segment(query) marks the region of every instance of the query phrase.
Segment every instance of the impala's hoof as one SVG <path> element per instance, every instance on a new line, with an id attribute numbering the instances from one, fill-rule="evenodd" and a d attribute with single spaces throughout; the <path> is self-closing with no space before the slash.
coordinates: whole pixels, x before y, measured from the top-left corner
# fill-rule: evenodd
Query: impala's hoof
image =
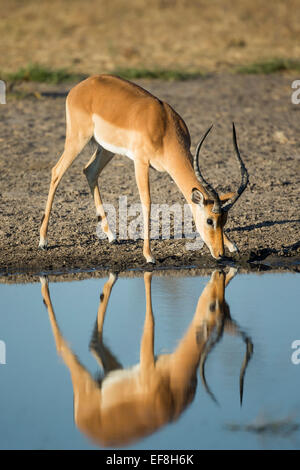
<path id="1" fill-rule="evenodd" d="M 237 248 L 236 244 L 232 243 L 232 245 L 229 249 L 230 253 L 239 253 L 238 246 Z"/>
<path id="2" fill-rule="evenodd" d="M 48 277 L 46 276 L 39 276 L 39 279 L 42 286 L 47 285 L 48 283 Z"/>
<path id="3" fill-rule="evenodd" d="M 47 240 L 45 240 L 41 239 L 39 243 L 39 244 L 38 248 L 42 250 L 47 250 L 48 246 L 48 244 Z"/>
<path id="4" fill-rule="evenodd" d="M 111 232 L 107 234 L 109 242 L 110 243 L 115 243 L 116 241 L 116 236 L 112 233 Z"/>
<path id="5" fill-rule="evenodd" d="M 155 264 L 156 262 L 155 258 L 152 256 L 146 256 L 148 257 L 144 257 L 146 258 L 146 262 L 148 263 Z"/>
<path id="6" fill-rule="evenodd" d="M 234 266 L 232 268 L 232 265 L 229 269 L 228 275 L 229 275 L 233 278 L 238 272 L 238 268 Z"/>
<path id="7" fill-rule="evenodd" d="M 118 277 L 118 274 L 113 272 L 112 271 L 109 275 L 109 279 L 108 279 L 110 282 L 112 286 L 113 286 L 116 281 Z"/>

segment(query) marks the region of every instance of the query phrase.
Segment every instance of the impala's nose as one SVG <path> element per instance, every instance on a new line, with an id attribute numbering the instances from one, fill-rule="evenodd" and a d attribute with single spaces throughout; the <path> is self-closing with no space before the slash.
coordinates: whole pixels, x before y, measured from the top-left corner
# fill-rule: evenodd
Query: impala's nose
<path id="1" fill-rule="evenodd" d="M 217 249 L 213 251 L 214 250 L 210 249 L 211 255 L 212 255 L 214 259 L 219 260 L 221 260 L 224 256 L 224 249 L 220 249 L 222 248 L 218 249 Z"/>
<path id="2" fill-rule="evenodd" d="M 220 253 L 213 253 L 211 250 L 211 254 L 214 259 L 219 260 L 223 257 L 222 256 Z"/>
<path id="3" fill-rule="evenodd" d="M 224 252 L 220 252 L 222 251 L 219 252 L 215 254 L 217 255 L 214 256 L 216 260 L 220 261 L 221 260 L 224 258 Z"/>

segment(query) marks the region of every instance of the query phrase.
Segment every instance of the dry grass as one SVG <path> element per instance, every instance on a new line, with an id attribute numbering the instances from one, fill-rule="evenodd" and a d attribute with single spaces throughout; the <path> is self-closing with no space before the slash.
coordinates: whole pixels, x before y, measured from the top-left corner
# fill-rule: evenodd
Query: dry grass
<path id="1" fill-rule="evenodd" d="M 0 70 L 12 73 L 31 62 L 47 67 L 71 70 L 78 73 L 97 73 L 121 68 L 181 70 L 187 72 L 225 70 L 234 66 L 246 65 L 280 57 L 284 59 L 298 59 L 300 55 L 300 9 L 298 0 L 274 0 L 270 3 L 263 0 L 231 0 L 231 2 L 216 0 L 92 0 L 85 2 L 81 0 L 9 0 L 0 0 Z"/>

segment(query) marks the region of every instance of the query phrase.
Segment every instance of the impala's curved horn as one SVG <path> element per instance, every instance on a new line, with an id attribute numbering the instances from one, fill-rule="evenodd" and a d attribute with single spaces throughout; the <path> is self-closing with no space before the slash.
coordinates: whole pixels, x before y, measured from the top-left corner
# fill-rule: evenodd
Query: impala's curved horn
<path id="1" fill-rule="evenodd" d="M 218 401 L 208 385 L 205 375 L 205 365 L 209 354 L 213 348 L 218 342 L 222 336 L 224 327 L 224 321 L 220 321 L 217 325 L 206 344 L 205 345 L 203 353 L 201 355 L 199 366 L 200 377 L 205 390 L 214 402 L 219 405 Z"/>
<path id="2" fill-rule="evenodd" d="M 246 370 L 253 353 L 253 344 L 249 338 L 245 336 L 243 337 L 244 341 L 246 344 L 246 351 L 242 365 L 240 372 L 240 405 L 242 406 L 243 399 L 244 381 Z"/>
<path id="3" fill-rule="evenodd" d="M 218 195 L 214 188 L 205 180 L 201 173 L 199 166 L 199 158 L 201 147 L 205 139 L 211 130 L 213 126 L 214 125 L 211 125 L 202 137 L 197 146 L 196 151 L 193 162 L 194 169 L 196 176 L 198 180 L 204 188 L 208 196 L 214 201 L 214 205 L 212 211 L 212 212 L 220 214 L 222 212 L 221 203 Z"/>
<path id="4" fill-rule="evenodd" d="M 216 404 L 219 405 L 219 403 L 216 398 L 214 394 L 211 390 L 207 383 L 207 381 L 205 375 L 205 363 L 207 358 L 208 352 L 205 351 L 204 355 L 202 357 L 201 355 L 201 360 L 199 366 L 201 380 L 204 388 L 207 393 Z"/>
<path id="5" fill-rule="evenodd" d="M 241 337 L 246 346 L 246 351 L 244 356 L 242 365 L 240 371 L 239 383 L 240 395 L 240 405 L 242 406 L 243 401 L 244 381 L 247 367 L 251 358 L 253 354 L 253 344 L 250 337 L 248 337 L 244 331 L 240 329 L 237 323 L 230 318 L 225 320 L 224 330 L 230 331 L 230 334 Z"/>
<path id="6" fill-rule="evenodd" d="M 241 182 L 239 187 L 234 197 L 229 200 L 222 208 L 223 211 L 228 212 L 232 207 L 247 187 L 249 181 L 249 177 L 248 172 L 240 155 L 240 154 L 237 142 L 236 133 L 234 122 L 232 123 L 233 129 L 233 143 L 235 151 L 236 156 L 239 164 L 241 175 Z"/>

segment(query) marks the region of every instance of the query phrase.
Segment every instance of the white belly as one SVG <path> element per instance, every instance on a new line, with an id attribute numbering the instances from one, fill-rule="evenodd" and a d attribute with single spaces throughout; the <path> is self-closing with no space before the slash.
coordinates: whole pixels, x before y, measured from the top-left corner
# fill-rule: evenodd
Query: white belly
<path id="1" fill-rule="evenodd" d="M 124 142 L 128 143 L 134 139 L 134 138 L 129 131 L 125 129 L 121 129 L 116 127 L 104 120 L 98 115 L 93 115 L 94 127 L 94 137 L 100 146 L 109 151 L 115 154 L 126 156 L 133 160 L 135 155 L 130 147 L 130 145 L 124 146 Z"/>
<path id="2" fill-rule="evenodd" d="M 99 145 L 105 149 L 115 154 L 126 156 L 133 160 L 134 158 L 133 152 L 129 150 L 124 147 L 119 147 L 111 144 L 104 141 L 95 134 L 94 135 L 94 136 Z"/>
<path id="3" fill-rule="evenodd" d="M 127 380 L 131 378 L 137 377 L 140 371 L 140 364 L 137 364 L 127 369 L 119 369 L 109 372 L 107 376 L 104 379 L 102 383 L 102 390 L 104 390 L 108 385 L 108 387 L 116 383 L 122 383 L 122 381 Z"/>

